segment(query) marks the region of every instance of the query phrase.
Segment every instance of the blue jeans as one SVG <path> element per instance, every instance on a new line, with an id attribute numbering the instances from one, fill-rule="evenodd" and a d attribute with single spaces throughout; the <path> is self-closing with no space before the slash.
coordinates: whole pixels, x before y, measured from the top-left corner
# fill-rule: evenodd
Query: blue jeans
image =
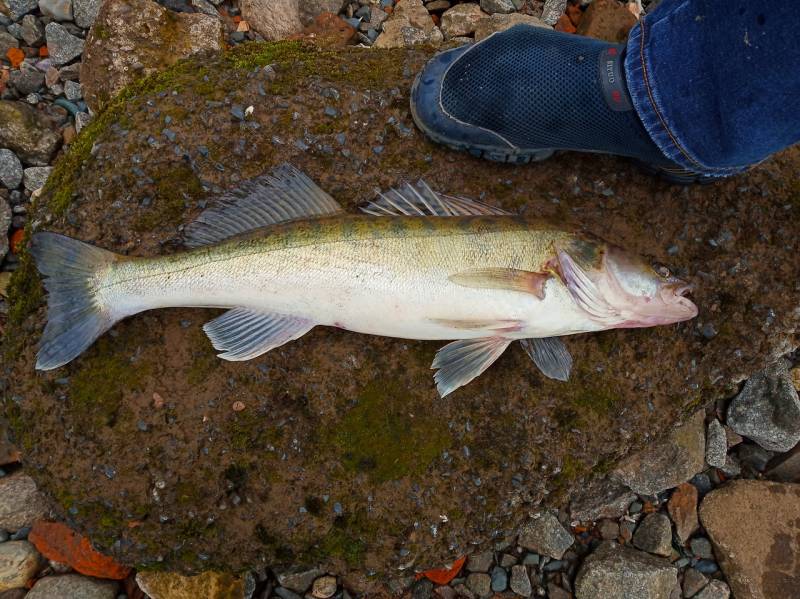
<path id="1" fill-rule="evenodd" d="M 666 156 L 688 170 L 713 176 L 723 176 L 740 172 L 775 152 L 800 141 L 800 48 L 798 6 L 796 2 L 769 0 L 663 0 L 652 13 L 645 16 L 629 33 L 625 62 L 626 77 L 634 106 L 647 131 Z"/>

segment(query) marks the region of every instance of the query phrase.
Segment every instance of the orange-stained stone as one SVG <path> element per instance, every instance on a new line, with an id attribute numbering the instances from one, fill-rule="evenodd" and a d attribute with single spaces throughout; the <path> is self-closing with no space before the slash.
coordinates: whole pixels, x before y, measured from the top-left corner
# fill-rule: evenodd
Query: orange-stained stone
<path id="1" fill-rule="evenodd" d="M 49 50 L 47 46 L 41 46 L 39 49 L 39 57 L 44 58 L 49 56 Z"/>
<path id="2" fill-rule="evenodd" d="M 95 550 L 88 539 L 82 536 L 63 524 L 39 520 L 35 522 L 29 534 L 28 539 L 37 549 L 40 553 L 49 559 L 70 565 L 73 569 L 82 574 L 99 578 L 122 580 L 130 574 L 131 569 L 118 563 L 112 558 L 102 554 Z"/>
<path id="3" fill-rule="evenodd" d="M 25 57 L 25 53 L 21 49 L 17 48 L 8 48 L 6 55 L 9 60 L 13 68 L 18 68 L 23 61 Z"/>
<path id="4" fill-rule="evenodd" d="M 697 512 L 698 498 L 698 492 L 696 488 L 689 483 L 682 483 L 675 490 L 669 500 L 667 506 L 669 514 L 675 525 L 676 534 L 682 543 L 686 543 L 692 534 L 699 528 L 699 524 Z"/>
<path id="5" fill-rule="evenodd" d="M 10 237 L 10 248 L 13 254 L 17 254 L 21 251 L 23 244 L 25 236 L 24 229 L 18 229 L 14 231 Z"/>
<path id="6" fill-rule="evenodd" d="M 447 585 L 459 574 L 467 559 L 466 555 L 455 561 L 450 568 L 442 569 L 435 569 L 427 570 L 416 575 L 416 579 L 418 580 L 424 577 L 439 585 Z"/>
<path id="7" fill-rule="evenodd" d="M 572 24 L 577 28 L 581 18 L 583 12 L 578 5 L 569 4 L 566 9 L 566 14 L 569 18 Z"/>
<path id="8" fill-rule="evenodd" d="M 570 19 L 566 14 L 562 14 L 554 27 L 555 30 L 568 33 L 576 33 L 577 30 Z"/>

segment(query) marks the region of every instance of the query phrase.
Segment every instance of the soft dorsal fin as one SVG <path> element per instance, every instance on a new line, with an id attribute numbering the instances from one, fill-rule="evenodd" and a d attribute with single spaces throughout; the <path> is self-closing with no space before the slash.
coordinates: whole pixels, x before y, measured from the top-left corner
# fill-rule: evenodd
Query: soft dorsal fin
<path id="1" fill-rule="evenodd" d="M 510 212 L 470 199 L 445 195 L 433 191 L 424 180 L 419 180 L 415 187 L 407 183 L 398 189 L 392 189 L 380 194 L 377 198 L 360 207 L 363 212 L 375 216 L 454 216 L 477 215 L 510 215 Z"/>
<path id="2" fill-rule="evenodd" d="M 211 244 L 250 231 L 278 223 L 305 218 L 319 217 L 343 212 L 341 206 L 302 172 L 288 164 L 282 164 L 271 173 L 246 182 L 220 196 L 213 206 L 201 213 L 198 219 L 185 228 L 185 244 L 190 247 Z"/>

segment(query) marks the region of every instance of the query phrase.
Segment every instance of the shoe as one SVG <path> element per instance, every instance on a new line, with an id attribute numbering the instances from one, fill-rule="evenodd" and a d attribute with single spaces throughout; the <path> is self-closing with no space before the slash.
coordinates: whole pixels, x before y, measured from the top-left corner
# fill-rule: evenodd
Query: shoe
<path id="1" fill-rule="evenodd" d="M 479 42 L 442 52 L 430 60 L 415 80 L 411 96 L 411 111 L 416 124 L 431 139 L 452 148 L 495 161 L 519 164 L 543 160 L 560 150 L 606 153 L 627 156 L 676 183 L 688 183 L 712 179 L 683 169 L 666 158 L 647 133 L 631 103 L 623 70 L 625 46 L 527 25 L 518 25 L 505 31 L 496 33 Z"/>

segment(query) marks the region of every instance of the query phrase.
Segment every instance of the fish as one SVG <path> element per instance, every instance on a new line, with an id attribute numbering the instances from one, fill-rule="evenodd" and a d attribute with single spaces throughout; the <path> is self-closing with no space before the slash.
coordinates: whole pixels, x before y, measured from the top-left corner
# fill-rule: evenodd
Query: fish
<path id="1" fill-rule="evenodd" d="M 148 310 L 176 307 L 224 308 L 228 310 L 202 327 L 221 359 L 247 361 L 303 336 L 316 326 L 331 326 L 359 333 L 407 339 L 452 341 L 437 351 L 431 367 L 439 394 L 444 397 L 481 375 L 516 339 L 545 377 L 567 382 L 574 360 L 560 337 L 611 329 L 666 325 L 694 318 L 699 310 L 687 296 L 690 286 L 664 268 L 598 238 L 535 221 L 476 200 L 434 192 L 423 180 L 383 192 L 361 206 L 361 214 L 350 214 L 300 170 L 287 164 L 224 193 L 184 229 L 184 251 L 153 257 L 129 257 L 45 230 L 32 235 L 30 249 L 47 291 L 47 320 L 38 349 L 36 368 L 45 371 L 61 367 L 77 357 L 118 321 Z"/>

